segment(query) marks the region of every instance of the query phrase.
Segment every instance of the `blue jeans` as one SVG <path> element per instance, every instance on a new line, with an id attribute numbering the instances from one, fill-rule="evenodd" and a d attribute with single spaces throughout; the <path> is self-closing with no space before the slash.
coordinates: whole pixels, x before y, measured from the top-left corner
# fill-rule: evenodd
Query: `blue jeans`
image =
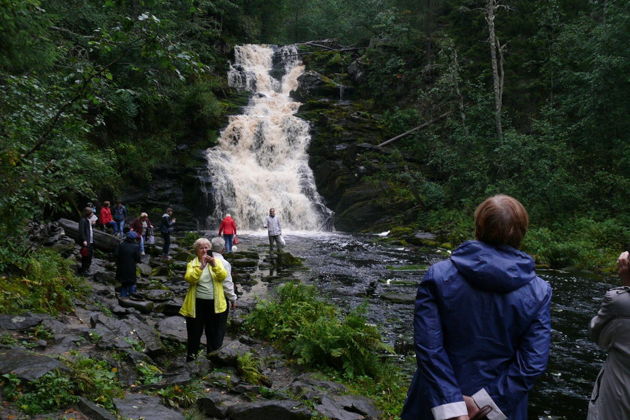
<path id="1" fill-rule="evenodd" d="M 124 220 L 120 221 L 114 221 L 115 225 L 114 226 L 114 232 L 115 234 L 118 233 L 122 234 L 124 230 L 124 226 L 125 222 Z"/>
<path id="2" fill-rule="evenodd" d="M 140 251 L 143 255 L 145 253 L 144 242 L 144 236 L 142 235 L 140 235 Z"/>
<path id="3" fill-rule="evenodd" d="M 163 233 L 162 231 L 162 235 L 164 242 L 162 254 L 165 256 L 168 256 L 168 254 L 170 247 L 171 240 L 170 235 L 170 233 Z"/>
<path id="4" fill-rule="evenodd" d="M 123 285 L 120 290 L 120 296 L 123 297 L 128 297 L 132 294 L 135 294 L 137 289 L 135 284 L 131 284 L 127 285 Z"/>
<path id="5" fill-rule="evenodd" d="M 232 234 L 223 234 L 223 237 L 225 241 L 225 244 L 226 252 L 232 252 L 233 240 L 234 235 Z"/>

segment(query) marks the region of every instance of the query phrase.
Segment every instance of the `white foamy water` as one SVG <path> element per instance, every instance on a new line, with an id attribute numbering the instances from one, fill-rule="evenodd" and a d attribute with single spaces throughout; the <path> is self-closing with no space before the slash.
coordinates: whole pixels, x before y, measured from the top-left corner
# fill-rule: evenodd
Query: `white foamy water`
<path id="1" fill-rule="evenodd" d="M 226 213 L 230 213 L 242 230 L 260 230 L 270 207 L 275 208 L 284 229 L 289 230 L 314 231 L 325 230 L 332 220 L 332 213 L 324 204 L 316 189 L 312 172 L 308 165 L 307 149 L 310 141 L 308 122 L 294 116 L 301 104 L 292 100 L 288 94 L 298 87 L 298 78 L 304 71 L 295 46 L 278 47 L 249 44 L 235 47 L 235 58 L 228 75 L 230 86 L 251 91 L 253 95 L 243 114 L 230 116 L 228 126 L 222 131 L 218 146 L 207 150 L 208 168 L 212 184 L 212 192 L 215 204 L 215 213 L 210 216 L 209 225 L 214 226 Z M 283 74 L 281 81 L 271 76 L 275 74 Z"/>

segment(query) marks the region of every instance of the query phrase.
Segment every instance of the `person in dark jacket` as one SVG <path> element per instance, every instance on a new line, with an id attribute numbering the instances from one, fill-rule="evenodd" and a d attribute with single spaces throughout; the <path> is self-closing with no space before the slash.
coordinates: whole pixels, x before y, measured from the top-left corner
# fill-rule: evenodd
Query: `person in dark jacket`
<path id="1" fill-rule="evenodd" d="M 78 240 L 81 247 L 81 266 L 79 270 L 79 275 L 84 276 L 88 274 L 93 255 L 94 240 L 93 229 L 93 210 L 89 207 L 85 207 L 83 211 L 83 217 L 79 220 L 78 233 Z"/>
<path id="2" fill-rule="evenodd" d="M 465 242 L 452 253 L 451 257 L 430 267 L 418 289 L 416 297 L 414 323 L 414 341 L 418 367 L 409 390 L 401 417 L 405 420 L 466 420 L 488 405 L 492 410 L 486 417 L 491 420 L 527 420 L 528 394 L 537 378 L 546 370 L 550 345 L 551 331 L 550 318 L 551 286 L 536 275 L 534 260 L 518 248 L 528 228 L 528 216 L 524 207 L 514 198 L 504 195 L 496 195 L 485 200 L 475 211 L 476 240 Z"/>
<path id="3" fill-rule="evenodd" d="M 136 294 L 136 264 L 141 261 L 140 248 L 138 242 L 139 237 L 136 232 L 131 231 L 126 234 L 125 240 L 119 244 L 115 251 L 117 267 L 116 272 L 116 280 L 121 283 L 120 297 L 129 297 Z"/>
<path id="4" fill-rule="evenodd" d="M 162 253 L 162 257 L 166 259 L 170 258 L 168 255 L 170 247 L 171 239 L 171 234 L 174 229 L 174 224 L 176 223 L 176 219 L 172 217 L 173 213 L 173 208 L 167 208 L 165 213 L 162 215 L 161 222 L 159 228 L 161 234 L 164 241 Z"/>
<path id="5" fill-rule="evenodd" d="M 115 230 L 114 234 L 122 238 L 124 236 L 124 232 L 125 222 L 128 214 L 127 209 L 119 199 L 112 211 L 113 219 L 115 223 Z"/>

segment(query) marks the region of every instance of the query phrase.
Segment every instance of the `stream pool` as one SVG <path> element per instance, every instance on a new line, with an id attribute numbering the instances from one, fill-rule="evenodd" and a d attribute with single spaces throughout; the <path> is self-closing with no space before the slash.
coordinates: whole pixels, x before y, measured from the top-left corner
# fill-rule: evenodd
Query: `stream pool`
<path id="1" fill-rule="evenodd" d="M 446 251 L 424 253 L 404 247 L 381 243 L 376 236 L 335 233 L 294 233 L 286 234 L 287 251 L 304 259 L 308 270 L 290 271 L 290 276 L 315 285 L 344 311 L 366 302 L 368 307 L 367 316 L 370 322 L 378 326 L 385 341 L 399 351 L 401 368 L 411 370 L 409 361 L 414 359 L 411 345 L 413 336 L 412 323 L 415 291 L 428 265 L 449 257 Z M 605 290 L 615 286 L 598 277 L 587 277 L 555 270 L 539 270 L 538 274 L 550 283 L 553 289 L 552 318 L 552 348 L 548 369 L 530 394 L 530 419 L 561 419 L 572 420 L 585 418 L 588 402 L 593 382 L 606 355 L 588 337 L 588 322 L 597 311 Z M 263 253 L 267 246 L 267 234 L 252 232 L 239 235 L 242 250 L 255 249 Z M 263 265 L 258 275 L 264 281 L 266 277 L 275 275 L 272 268 L 265 270 Z"/>

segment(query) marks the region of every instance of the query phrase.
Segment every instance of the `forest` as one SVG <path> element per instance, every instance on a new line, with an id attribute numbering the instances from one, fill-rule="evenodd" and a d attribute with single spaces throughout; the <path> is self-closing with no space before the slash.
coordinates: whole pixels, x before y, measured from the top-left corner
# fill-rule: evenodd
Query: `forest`
<path id="1" fill-rule="evenodd" d="M 183 343 L 157 337 L 153 326 L 165 318 L 164 312 L 142 313 L 150 322 L 134 324 L 149 337 L 127 336 L 117 349 L 102 347 L 122 334 L 103 335 L 103 325 L 128 322 L 141 312 L 118 306 L 110 255 L 99 249 L 97 256 L 105 268 L 85 282 L 74 274 L 79 249 L 73 241 L 64 249 L 45 247 L 34 232 L 61 217 L 77 220 L 86 202 L 103 197 L 114 200 L 136 189 L 146 189 L 176 171 L 195 172 L 201 152 L 216 145 L 221 131 L 248 101 L 248 95 L 229 86 L 227 77 L 237 44 L 297 45 L 304 66 L 329 84 L 328 97 L 305 98 L 299 115 L 308 119 L 314 136 L 309 152 L 320 193 L 332 203 L 358 183 L 373 194 L 356 203 L 347 197 L 345 220 L 359 220 L 364 202 L 375 207 L 357 233 L 391 232 L 379 245 L 401 246 L 395 265 L 387 265 L 368 288 L 399 287 L 382 305 L 411 311 L 417 274 L 462 241 L 473 238 L 473 210 L 484 198 L 501 192 L 518 198 L 529 211 L 530 227 L 522 247 L 554 283 L 554 350 L 542 391 L 531 400 L 537 415 L 582 416 L 598 359 L 582 337 L 594 296 L 608 286 L 618 254 L 630 245 L 630 2 L 613 0 L 0 0 L 0 308 L 0 359 L 9 358 L 8 348 L 45 348 L 60 333 L 43 324 L 40 314 L 53 317 L 93 311 L 89 333 L 70 344 L 83 352 L 64 360 L 66 349 L 57 347 L 67 368 L 27 384 L 10 373 L 0 376 L 3 395 L 26 415 L 67 408 L 83 396 L 113 412 L 115 398 L 124 394 L 124 380 L 177 409 L 191 408 L 208 391 L 204 376 L 184 385 L 164 385 L 165 373 L 183 350 Z M 385 345 L 370 315 L 388 326 L 391 343 L 412 330 L 403 315 L 374 311 L 366 291 L 349 304 L 323 302 L 317 289 L 290 282 L 278 289 L 278 300 L 252 304 L 240 328 L 261 340 L 274 340 L 292 364 L 318 369 L 374 399 L 384 418 L 397 418 L 410 379 L 404 367 L 388 364 L 413 353 L 404 340 Z M 161 295 L 182 294 L 181 279 L 197 233 L 180 229 L 176 262 L 158 260 L 142 269 L 143 287 L 164 307 Z M 368 245 L 331 252 L 334 245 L 324 240 L 312 246 L 361 278 Z M 261 362 L 248 353 L 239 356 L 238 373 L 250 384 L 266 384 Z M 264 254 L 245 250 L 233 266 L 243 270 L 264 265 Z M 6 330 L 7 317 L 28 311 L 26 333 Z M 436 234 L 430 251 L 412 246 L 417 232 Z M 351 162 L 352 171 L 336 175 L 327 162 Z M 584 287 L 570 276 L 576 272 L 594 288 Z M 335 276 L 323 274 L 316 279 L 334 284 Z M 393 258 L 386 249 L 372 258 Z M 225 388 L 231 391 L 235 385 L 227 374 Z M 304 272 L 301 258 L 290 260 Z M 340 98 L 339 86 L 346 88 L 347 99 Z M 180 225 L 194 226 L 178 214 Z M 146 209 L 152 215 L 164 208 Z"/>
<path id="2" fill-rule="evenodd" d="M 61 214 L 75 214 L 87 197 L 117 194 L 129 183 L 151 183 L 153 168 L 182 155 L 177 146 L 212 147 L 229 113 L 234 113 L 234 93 L 227 85 L 225 75 L 234 45 L 246 43 L 284 44 L 332 38 L 347 50 L 332 57 L 339 63 L 359 62 L 365 75 L 356 91 L 389 138 L 445 114 L 426 128 L 398 140 L 382 161 L 382 170 L 371 177 L 387 187 L 387 200 L 396 208 L 419 209 L 393 223 L 448 233 L 454 242 L 470 235 L 470 212 L 481 198 L 497 192 L 515 195 L 531 210 L 532 228 L 525 247 L 544 264 L 601 270 L 610 266 L 611 256 L 629 245 L 630 144 L 629 140 L 630 6 L 624 1 L 431 0 L 299 1 L 292 0 L 144 1 L 3 1 L 0 23 L 0 116 L 3 142 L 0 148 L 2 191 L 0 198 L 0 270 L 19 270 L 32 248 L 25 239 L 29 221 L 50 219 Z"/>

